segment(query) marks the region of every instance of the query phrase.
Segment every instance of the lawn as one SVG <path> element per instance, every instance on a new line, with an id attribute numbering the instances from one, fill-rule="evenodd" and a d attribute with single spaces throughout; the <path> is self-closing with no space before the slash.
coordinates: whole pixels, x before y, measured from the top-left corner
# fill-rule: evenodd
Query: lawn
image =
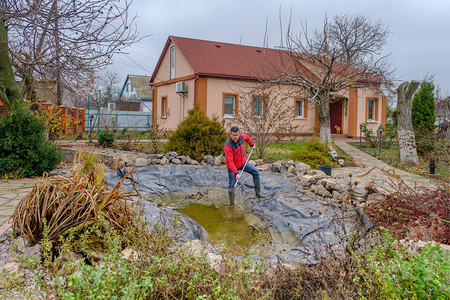
<path id="1" fill-rule="evenodd" d="M 269 142 L 267 153 L 265 157 L 265 161 L 289 160 L 290 154 L 294 151 L 305 147 L 309 142 Z M 337 153 L 338 157 L 345 157 L 348 161 L 352 158 L 335 145 L 333 143 L 333 146 Z"/>

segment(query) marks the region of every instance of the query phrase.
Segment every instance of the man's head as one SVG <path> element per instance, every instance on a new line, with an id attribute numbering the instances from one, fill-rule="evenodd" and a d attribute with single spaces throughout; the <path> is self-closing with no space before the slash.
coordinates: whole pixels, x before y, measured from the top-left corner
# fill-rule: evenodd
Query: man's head
<path id="1" fill-rule="evenodd" d="M 234 127 L 231 127 L 230 131 L 230 135 L 231 139 L 235 142 L 239 139 L 240 131 L 238 127 L 236 126 L 232 126 Z"/>

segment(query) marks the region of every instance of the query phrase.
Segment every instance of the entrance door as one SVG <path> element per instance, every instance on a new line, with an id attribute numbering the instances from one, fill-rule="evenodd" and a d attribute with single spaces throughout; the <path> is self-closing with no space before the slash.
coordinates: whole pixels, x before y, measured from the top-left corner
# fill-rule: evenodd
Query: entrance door
<path id="1" fill-rule="evenodd" d="M 341 99 L 329 104 L 330 105 L 330 119 L 331 133 L 333 134 L 337 134 L 337 127 L 341 127 L 340 133 L 342 134 L 343 133 L 342 124 L 342 101 Z"/>

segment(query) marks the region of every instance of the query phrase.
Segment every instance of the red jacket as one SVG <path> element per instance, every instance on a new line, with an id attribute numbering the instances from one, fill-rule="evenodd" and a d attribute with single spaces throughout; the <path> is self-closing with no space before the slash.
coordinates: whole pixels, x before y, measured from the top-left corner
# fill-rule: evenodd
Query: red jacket
<path id="1" fill-rule="evenodd" d="M 226 142 L 224 147 L 225 155 L 225 161 L 227 168 L 231 170 L 234 174 L 238 174 L 238 169 L 244 166 L 246 161 L 245 152 L 245 148 L 244 141 L 250 145 L 250 147 L 253 147 L 254 143 L 248 135 L 243 133 L 239 135 L 239 139 L 235 142 L 229 137 Z"/>

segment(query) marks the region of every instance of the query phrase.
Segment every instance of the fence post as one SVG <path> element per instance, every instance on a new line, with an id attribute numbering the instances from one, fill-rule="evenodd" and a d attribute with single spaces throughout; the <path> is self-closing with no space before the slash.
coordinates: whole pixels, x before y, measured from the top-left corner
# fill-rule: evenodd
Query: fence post
<path id="1" fill-rule="evenodd" d="M 97 116 L 98 122 L 98 130 L 97 139 L 99 136 L 100 128 L 101 112 L 101 90 L 99 90 L 99 94 L 98 95 L 99 99 L 98 114 L 98 118 Z"/>

